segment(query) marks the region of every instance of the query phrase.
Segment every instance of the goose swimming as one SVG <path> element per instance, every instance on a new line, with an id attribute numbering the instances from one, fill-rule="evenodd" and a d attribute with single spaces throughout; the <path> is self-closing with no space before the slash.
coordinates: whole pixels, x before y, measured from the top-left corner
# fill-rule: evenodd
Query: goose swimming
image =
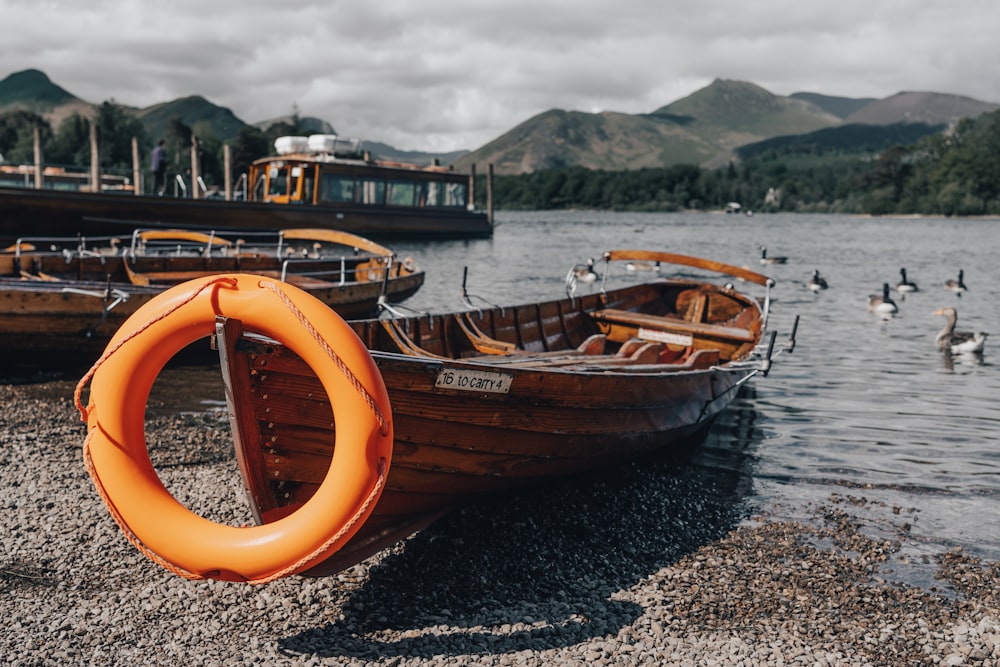
<path id="1" fill-rule="evenodd" d="M 935 341 L 938 348 L 945 351 L 949 351 L 954 353 L 981 352 L 988 334 L 984 332 L 956 332 L 955 327 L 957 320 L 957 310 L 952 307 L 938 308 L 933 314 L 947 317 L 946 325 L 937 335 Z"/>
<path id="2" fill-rule="evenodd" d="M 916 283 L 908 280 L 905 267 L 900 269 L 901 281 L 896 286 L 896 290 L 901 293 L 906 293 L 915 292 L 919 289 Z"/>
<path id="3" fill-rule="evenodd" d="M 964 270 L 959 270 L 958 276 L 957 280 L 953 279 L 948 279 L 945 283 L 945 289 L 957 293 L 959 296 L 968 289 L 964 282 Z"/>
<path id="4" fill-rule="evenodd" d="M 808 288 L 813 291 L 818 291 L 828 289 L 828 283 L 820 274 L 818 270 L 815 269 L 812 277 L 807 284 Z"/>
<path id="5" fill-rule="evenodd" d="M 870 295 L 868 308 L 870 312 L 886 315 L 891 315 L 898 312 L 898 308 L 894 301 L 889 297 L 889 284 L 884 282 L 881 296 L 875 295 Z"/>
<path id="6" fill-rule="evenodd" d="M 586 284 L 593 283 L 598 277 L 598 275 L 594 269 L 595 260 L 592 258 L 588 259 L 586 264 L 577 264 L 573 269 L 573 274 L 576 280 Z"/>
<path id="7" fill-rule="evenodd" d="M 767 257 L 767 250 L 766 246 L 760 246 L 761 254 L 760 263 L 764 265 L 785 264 L 787 261 L 787 257 L 781 256 L 771 257 Z"/>

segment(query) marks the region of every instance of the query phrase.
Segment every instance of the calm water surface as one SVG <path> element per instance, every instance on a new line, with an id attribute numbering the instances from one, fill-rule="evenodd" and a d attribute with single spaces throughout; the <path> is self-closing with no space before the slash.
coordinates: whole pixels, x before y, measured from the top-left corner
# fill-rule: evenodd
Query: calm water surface
<path id="1" fill-rule="evenodd" d="M 886 538 L 905 534 L 902 555 L 914 562 L 956 546 L 992 561 L 1000 559 L 1000 371 L 994 360 L 1000 357 L 1000 319 L 995 251 L 1000 245 L 1000 220 L 878 219 L 816 215 L 627 214 L 562 212 L 500 214 L 494 238 L 487 240 L 393 244 L 401 257 L 411 257 L 428 272 L 425 287 L 404 305 L 423 312 L 461 309 L 463 268 L 468 267 L 467 292 L 492 303 L 511 304 L 558 297 L 564 293 L 564 277 L 571 266 L 613 248 L 647 248 L 701 256 L 762 271 L 777 280 L 770 326 L 787 336 L 796 315 L 801 316 L 796 350 L 779 356 L 769 377 L 756 379 L 713 428 L 693 462 L 712 473 L 737 478 L 736 495 L 748 514 L 763 509 L 780 518 L 802 519 L 833 498 L 853 499 L 870 513 L 870 526 L 884 522 Z M 944 323 L 932 311 L 947 304 L 959 308 L 959 327 L 993 332 L 982 358 L 946 357 L 934 347 L 934 336 Z M 901 266 L 921 290 L 896 299 L 901 311 L 888 321 L 867 312 L 867 296 L 899 281 Z M 942 288 L 944 281 L 955 276 L 963 268 L 968 292 L 960 298 Z M 816 268 L 827 278 L 831 288 L 815 294 L 804 286 Z M 787 264 L 761 267 L 759 246 L 766 245 L 770 256 L 788 256 Z M 903 564 L 896 575 L 917 583 L 927 574 L 906 572 Z M 185 371 L 178 383 L 191 386 L 190 371 Z"/>
<path id="2" fill-rule="evenodd" d="M 961 546 L 981 557 L 1000 559 L 1000 372 L 994 361 L 1000 354 L 1000 299 L 995 249 L 1000 247 L 1000 220 L 876 219 L 823 215 L 614 214 L 589 212 L 501 213 L 493 240 L 395 244 L 400 256 L 411 256 L 428 271 L 426 286 L 405 305 L 420 310 L 444 310 L 458 307 L 464 266 L 469 268 L 467 291 L 494 303 L 517 303 L 561 294 L 568 268 L 607 249 L 641 247 L 701 256 L 765 272 L 776 280 L 771 326 L 786 335 L 796 315 L 801 316 L 796 350 L 779 358 L 770 377 L 755 380 L 751 388 L 717 424 L 699 455 L 705 466 L 735 467 L 749 479 L 745 502 L 794 519 L 835 495 L 863 498 L 880 507 L 895 527 L 907 523 L 907 550 L 920 554 Z M 933 338 L 945 322 L 932 311 L 947 304 L 958 308 L 960 328 L 992 332 L 983 357 L 949 357 L 936 350 Z M 888 321 L 867 311 L 868 296 L 900 281 L 901 266 L 921 289 L 904 297 L 893 293 L 900 312 Z M 945 280 L 956 277 L 963 268 L 968 291 L 960 298 L 942 288 Z M 829 281 L 830 289 L 815 294 L 804 286 L 815 268 Z M 770 256 L 788 256 L 787 264 L 760 267 L 759 246 L 766 245 Z"/>

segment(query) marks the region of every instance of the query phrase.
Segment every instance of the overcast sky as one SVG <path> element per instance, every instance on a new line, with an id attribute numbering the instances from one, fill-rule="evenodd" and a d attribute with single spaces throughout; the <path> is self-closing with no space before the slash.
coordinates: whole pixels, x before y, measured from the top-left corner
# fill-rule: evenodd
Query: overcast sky
<path id="1" fill-rule="evenodd" d="M 197 93 L 251 123 L 298 112 L 328 120 L 342 136 L 382 141 L 401 149 L 439 151 L 475 149 L 540 112 L 550 109 L 644 113 L 684 97 L 719 78 L 753 82 L 781 96 L 804 91 L 849 97 L 885 97 L 904 90 L 952 93 L 1000 104 L 1000 7 L 995 0 L 491 0 L 281 0 L 174 0 L 162 2 L 116 0 L 0 0 L 0 79 L 23 69 L 41 69 L 57 84 L 91 103 L 110 100 L 140 108 Z"/>

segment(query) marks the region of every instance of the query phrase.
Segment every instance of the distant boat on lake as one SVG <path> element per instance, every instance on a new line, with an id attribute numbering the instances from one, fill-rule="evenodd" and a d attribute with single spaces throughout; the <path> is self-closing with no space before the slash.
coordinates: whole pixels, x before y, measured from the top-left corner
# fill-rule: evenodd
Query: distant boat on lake
<path id="1" fill-rule="evenodd" d="M 360 142 L 329 135 L 314 135 L 307 137 L 281 137 L 274 143 L 279 154 L 255 160 L 248 173 L 246 190 L 241 197 L 230 201 L 221 196 L 203 198 L 135 195 L 131 190 L 102 191 L 62 190 L 19 186 L 5 179 L 0 187 L 0 242 L 9 243 L 25 235 L 103 235 L 126 234 L 135 227 L 199 227 L 207 229 L 274 230 L 300 227 L 333 229 L 378 238 L 487 238 L 493 234 L 492 213 L 473 208 L 474 174 L 463 174 L 441 165 L 422 166 L 374 159 L 360 151 Z"/>

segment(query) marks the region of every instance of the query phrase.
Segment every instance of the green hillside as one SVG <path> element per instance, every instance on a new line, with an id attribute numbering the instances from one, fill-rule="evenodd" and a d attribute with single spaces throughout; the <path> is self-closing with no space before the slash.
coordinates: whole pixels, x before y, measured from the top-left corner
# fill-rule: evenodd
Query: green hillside
<path id="1" fill-rule="evenodd" d="M 773 136 L 804 133 L 839 124 L 839 119 L 807 101 L 778 96 L 752 83 L 717 79 L 710 85 L 682 99 L 654 111 L 651 116 L 674 120 L 683 119 L 686 128 L 723 148 L 732 148 L 753 141 Z"/>
<path id="2" fill-rule="evenodd" d="M 169 121 L 173 118 L 178 118 L 186 125 L 192 128 L 195 134 L 201 136 L 213 136 L 223 142 L 232 141 L 246 124 L 238 118 L 227 108 L 218 106 L 199 96 L 191 96 L 144 108 L 136 112 L 149 137 L 160 137 L 164 135 Z"/>
<path id="3" fill-rule="evenodd" d="M 513 174 L 574 165 L 595 169 L 621 170 L 686 163 L 699 163 L 711 157 L 717 150 L 715 146 L 676 123 L 659 118 L 611 112 L 595 113 L 559 110 L 550 110 L 528 120 L 479 149 L 464 155 L 453 163 L 457 168 L 466 168 L 472 164 L 492 163 L 497 174 Z"/>
<path id="4" fill-rule="evenodd" d="M 832 153 L 853 154 L 865 156 L 873 156 L 884 150 L 894 146 L 915 144 L 924 137 L 939 134 L 945 129 L 945 125 L 930 125 L 923 123 L 895 123 L 891 125 L 848 124 L 804 134 L 775 137 L 739 147 L 735 154 L 742 160 L 751 160 L 769 154 L 786 158 L 793 154 L 809 155 L 815 158 L 827 156 Z"/>
<path id="5" fill-rule="evenodd" d="M 74 102 L 79 102 L 80 100 L 62 88 L 55 84 L 41 71 L 31 69 L 11 74 L 0 82 L 0 108 L 11 106 L 16 106 L 33 110 L 49 110 L 57 106 Z"/>
<path id="6" fill-rule="evenodd" d="M 789 98 L 804 101 L 840 119 L 844 119 L 868 105 L 878 100 L 874 98 L 849 98 L 806 92 L 792 93 Z"/>
<path id="7" fill-rule="evenodd" d="M 455 162 L 457 167 L 464 168 L 472 164 L 493 163 L 497 174 L 515 174 L 568 166 L 575 166 L 616 171 L 693 164 L 713 167 L 727 164 L 733 157 L 732 151 L 740 146 L 776 136 L 804 133 L 841 124 L 839 118 L 810 102 L 777 96 L 754 84 L 734 81 L 716 80 L 710 85 L 685 98 L 646 114 L 598 113 L 552 110 L 539 114 Z"/>

